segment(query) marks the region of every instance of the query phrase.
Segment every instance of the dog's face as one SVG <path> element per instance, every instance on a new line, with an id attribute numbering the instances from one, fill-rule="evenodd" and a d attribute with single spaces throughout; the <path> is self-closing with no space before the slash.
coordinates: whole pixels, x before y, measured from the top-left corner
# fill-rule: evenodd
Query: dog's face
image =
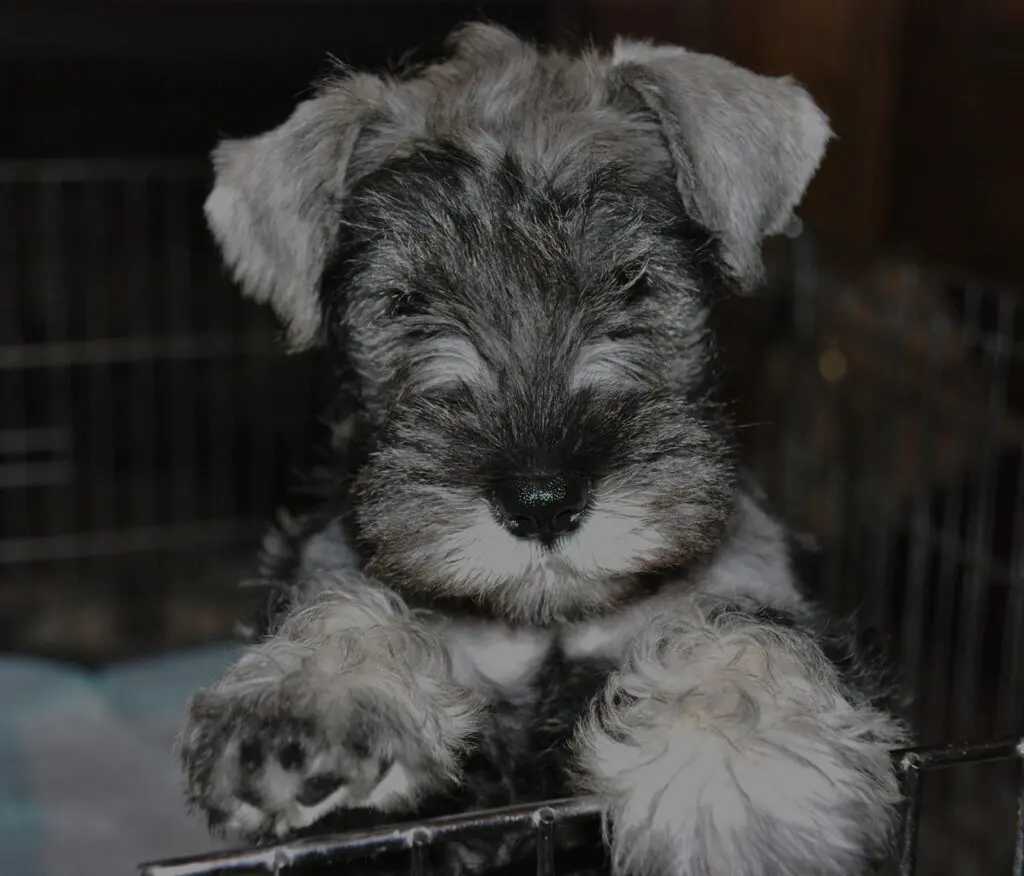
<path id="1" fill-rule="evenodd" d="M 484 597 L 504 611 L 533 619 L 597 608 L 628 593 L 645 573 L 702 556 L 715 542 L 730 505 L 731 473 L 723 437 L 705 400 L 713 343 L 706 326 L 707 293 L 699 281 L 712 247 L 685 219 L 672 186 L 637 186 L 626 171 L 574 161 L 553 173 L 508 153 L 486 158 L 455 145 L 422 150 L 389 165 L 353 188 L 343 215 L 342 241 L 323 287 L 331 345 L 345 349 L 359 376 L 376 433 L 375 451 L 358 475 L 356 521 L 378 572 L 388 580 L 411 581 L 447 596 Z"/>
<path id="2" fill-rule="evenodd" d="M 608 609 L 664 573 L 700 562 L 717 546 L 731 511 L 735 483 L 728 434 L 713 402 L 715 346 L 708 315 L 716 293 L 753 286 L 760 271 L 759 242 L 784 225 L 821 157 L 828 134 L 827 122 L 803 91 L 786 80 L 766 80 L 712 57 L 624 42 L 609 56 L 542 53 L 494 27 L 461 30 L 450 59 L 401 82 L 362 75 L 331 84 L 277 130 L 254 140 L 224 144 L 216 156 L 218 180 L 206 208 L 212 228 L 246 290 L 277 308 L 298 347 L 325 344 L 344 361 L 373 443 L 355 478 L 355 524 L 374 573 L 409 592 L 469 600 L 515 621 L 554 622 Z"/>

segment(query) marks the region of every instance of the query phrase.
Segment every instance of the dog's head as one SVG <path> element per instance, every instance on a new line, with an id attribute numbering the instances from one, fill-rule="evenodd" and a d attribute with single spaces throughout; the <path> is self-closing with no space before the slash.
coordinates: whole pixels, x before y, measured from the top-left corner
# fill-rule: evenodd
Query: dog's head
<path id="1" fill-rule="evenodd" d="M 456 33 L 448 59 L 404 79 L 350 74 L 328 84 L 278 128 L 255 139 L 223 143 L 215 154 L 216 184 L 206 206 L 211 228 L 245 291 L 276 308 L 296 349 L 325 344 L 343 362 L 373 444 L 356 473 L 354 523 L 373 572 L 408 591 L 472 601 L 516 621 L 549 622 L 606 610 L 660 574 L 704 560 L 722 537 L 736 487 L 729 438 L 714 403 L 715 339 L 707 322 L 714 296 L 758 283 L 762 237 L 782 230 L 820 161 L 829 133 L 826 119 L 803 90 L 790 80 L 763 78 L 712 56 L 621 40 L 610 54 L 541 52 L 499 28 L 477 25 Z"/>

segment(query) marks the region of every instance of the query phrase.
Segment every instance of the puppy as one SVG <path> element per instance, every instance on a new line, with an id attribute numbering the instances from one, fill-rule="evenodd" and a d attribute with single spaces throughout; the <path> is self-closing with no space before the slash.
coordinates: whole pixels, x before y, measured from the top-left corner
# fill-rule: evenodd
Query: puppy
<path id="1" fill-rule="evenodd" d="M 604 800 L 613 867 L 634 876 L 850 876 L 885 851 L 900 794 L 888 750 L 907 742 L 907 730 L 890 707 L 890 682 L 796 586 L 784 530 L 739 473 L 718 380 L 714 304 L 759 283 L 761 239 L 784 228 L 822 158 L 830 133 L 826 117 L 797 83 L 755 75 L 716 57 L 634 41 L 575 55 L 536 47 L 497 27 L 473 24 L 453 34 L 446 59 L 402 78 L 344 72 L 279 127 L 253 139 L 221 143 L 214 155 L 216 182 L 205 207 L 210 227 L 243 290 L 278 313 L 293 349 L 321 348 L 334 369 L 337 467 L 321 511 L 268 538 L 264 572 L 284 593 L 267 635 L 215 684 L 194 697 L 179 743 L 189 799 L 217 827 L 258 840 L 322 828 L 328 815 L 370 813 L 382 820 L 587 791 Z M 486 868 L 507 852 L 463 850 L 460 868 Z"/>

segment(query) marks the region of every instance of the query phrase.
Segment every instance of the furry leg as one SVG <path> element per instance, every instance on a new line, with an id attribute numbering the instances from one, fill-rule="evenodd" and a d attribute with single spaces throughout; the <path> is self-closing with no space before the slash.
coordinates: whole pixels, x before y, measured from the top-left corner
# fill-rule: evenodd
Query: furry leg
<path id="1" fill-rule="evenodd" d="M 640 634 L 621 670 L 615 674 L 578 731 L 577 744 L 586 789 L 608 799 L 615 870 L 635 876 L 843 876 L 860 873 L 887 844 L 895 817 L 900 788 L 887 750 L 905 743 L 903 724 L 851 689 L 826 657 L 815 634 L 797 624 L 781 624 L 749 607 L 747 611 L 694 598 L 683 612 L 655 621 Z"/>
<path id="2" fill-rule="evenodd" d="M 281 836 L 303 829 L 340 809 L 369 808 L 385 812 L 408 811 L 424 796 L 457 779 L 461 757 L 479 720 L 479 696 L 451 681 L 448 656 L 439 636 L 394 594 L 355 572 L 322 583 L 318 598 L 290 613 L 272 638 L 249 650 L 221 680 L 193 698 L 178 745 L 187 776 L 187 794 L 192 804 L 206 813 L 212 825 L 250 837 Z"/>

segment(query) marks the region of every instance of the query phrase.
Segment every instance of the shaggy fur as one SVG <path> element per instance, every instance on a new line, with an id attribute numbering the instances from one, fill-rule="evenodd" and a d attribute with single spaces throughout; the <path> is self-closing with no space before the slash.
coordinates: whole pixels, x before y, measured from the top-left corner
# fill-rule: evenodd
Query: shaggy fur
<path id="1" fill-rule="evenodd" d="M 449 58 L 401 79 L 345 72 L 267 135 L 220 145 L 207 213 L 213 233 L 246 293 L 276 308 L 295 348 L 324 347 L 335 370 L 338 466 L 322 511 L 267 537 L 264 577 L 279 588 L 267 635 L 219 683 L 195 696 L 180 744 L 190 800 L 216 824 L 256 838 L 288 835 L 357 812 L 385 819 L 591 790 L 607 801 L 608 838 L 617 870 L 629 874 L 849 876 L 885 851 L 899 790 L 887 752 L 907 736 L 887 707 L 888 686 L 851 637 L 824 618 L 795 585 L 785 533 L 741 479 L 718 388 L 713 306 L 722 296 L 757 285 L 763 236 L 782 230 L 822 157 L 830 131 L 822 113 L 798 84 L 755 75 L 714 57 L 624 40 L 609 54 L 542 51 L 499 28 L 473 25 L 453 35 Z M 509 844 L 460 850 L 453 867 L 478 870 L 509 858 Z"/>

